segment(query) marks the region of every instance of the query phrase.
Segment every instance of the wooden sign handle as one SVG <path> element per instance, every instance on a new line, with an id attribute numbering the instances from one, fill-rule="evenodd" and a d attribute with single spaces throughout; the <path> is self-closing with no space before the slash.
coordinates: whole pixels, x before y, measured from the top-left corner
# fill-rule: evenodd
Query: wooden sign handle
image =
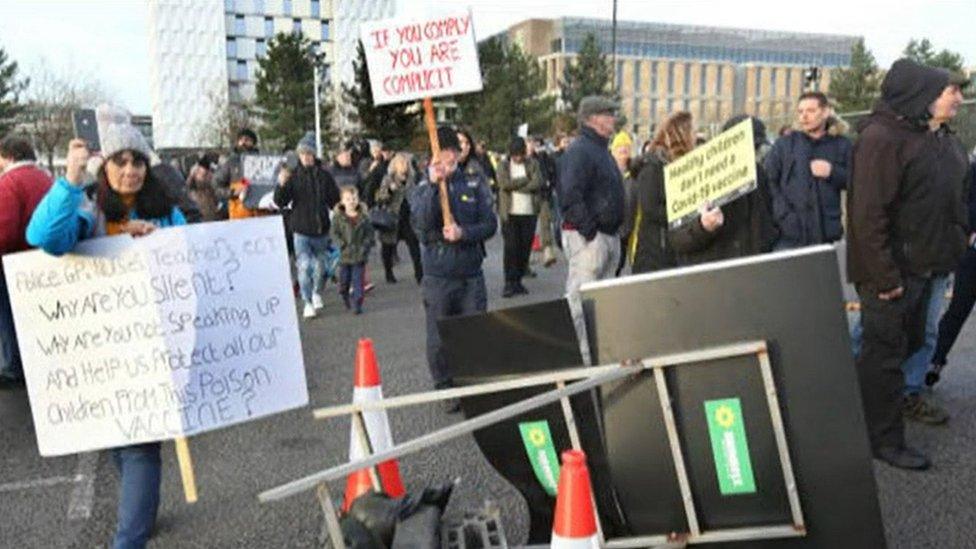
<path id="1" fill-rule="evenodd" d="M 428 97 L 423 100 L 425 115 L 425 122 L 428 133 L 432 151 L 431 162 L 438 158 L 441 152 L 437 132 L 436 122 L 433 107 L 432 98 Z M 440 203 L 442 211 L 443 223 L 445 227 L 455 223 L 450 207 L 449 197 L 446 180 L 438 181 Z"/>
<path id="2" fill-rule="evenodd" d="M 178 462 L 181 474 L 182 482 L 186 501 L 191 504 L 197 502 L 197 493 L 191 456 L 187 440 L 184 436 L 174 439 Z"/>

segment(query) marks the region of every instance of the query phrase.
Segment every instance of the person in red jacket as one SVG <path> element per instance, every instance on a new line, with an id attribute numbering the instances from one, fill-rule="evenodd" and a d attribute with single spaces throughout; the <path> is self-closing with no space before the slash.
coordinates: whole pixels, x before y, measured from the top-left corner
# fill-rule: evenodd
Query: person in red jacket
<path id="1" fill-rule="evenodd" d="M 35 165 L 35 153 L 29 141 L 19 136 L 9 136 L 0 141 L 0 255 L 5 255 L 29 249 L 25 236 L 26 227 L 37 205 L 52 186 L 52 177 Z M 23 384 L 22 366 L 15 331 L 6 280 L 0 264 L 0 387 L 19 386 Z"/>

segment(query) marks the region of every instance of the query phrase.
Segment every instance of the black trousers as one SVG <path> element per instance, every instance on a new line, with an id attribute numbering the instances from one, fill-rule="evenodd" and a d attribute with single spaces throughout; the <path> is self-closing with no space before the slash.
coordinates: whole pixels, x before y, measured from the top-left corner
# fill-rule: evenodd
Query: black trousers
<path id="1" fill-rule="evenodd" d="M 903 279 L 904 294 L 901 298 L 889 301 L 878 299 L 877 291 L 858 285 L 857 290 L 861 300 L 863 335 L 862 349 L 856 361 L 866 419 L 872 448 L 877 449 L 884 446 L 904 446 L 904 427 L 901 408 L 904 380 L 901 363 L 921 347 L 924 342 L 927 307 L 931 286 L 930 279 L 908 275 Z"/>
<path id="2" fill-rule="evenodd" d="M 407 245 L 413 265 L 415 279 L 419 282 L 423 276 L 423 272 L 419 242 L 416 236 L 411 231 L 410 235 L 403 238 Z M 381 257 L 384 268 L 387 274 L 392 274 L 393 268 L 393 259 L 397 246 L 399 242 L 392 244 L 381 244 Z"/>
<path id="3" fill-rule="evenodd" d="M 503 266 L 506 283 L 520 282 L 527 272 L 533 239 L 535 234 L 537 219 L 537 215 L 509 215 L 507 220 L 502 225 L 502 232 L 504 243 Z"/>
<path id="4" fill-rule="evenodd" d="M 931 363 L 937 365 L 945 365 L 947 361 L 947 356 L 954 344 L 964 324 L 976 303 L 976 251 L 971 247 L 966 250 L 955 272 L 952 298 L 946 312 L 940 322 L 937 343 Z"/>
<path id="5" fill-rule="evenodd" d="M 487 311 L 487 295 L 483 273 L 467 278 L 448 278 L 433 276 L 425 276 L 422 281 L 423 300 L 426 316 L 426 351 L 429 369 L 436 389 L 452 386 L 452 373 L 449 369 L 442 347 L 442 343 L 437 325 L 438 321 L 449 317 L 483 312 Z"/>

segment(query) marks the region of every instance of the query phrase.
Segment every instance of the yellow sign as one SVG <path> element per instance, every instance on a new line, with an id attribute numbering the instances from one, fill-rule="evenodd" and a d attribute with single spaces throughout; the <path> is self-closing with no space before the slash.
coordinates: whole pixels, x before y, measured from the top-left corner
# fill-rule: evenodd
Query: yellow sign
<path id="1" fill-rule="evenodd" d="M 706 202 L 718 207 L 754 190 L 757 182 L 752 120 L 748 118 L 665 167 L 665 191 L 668 223 L 673 228 L 697 217 L 699 208 Z"/>

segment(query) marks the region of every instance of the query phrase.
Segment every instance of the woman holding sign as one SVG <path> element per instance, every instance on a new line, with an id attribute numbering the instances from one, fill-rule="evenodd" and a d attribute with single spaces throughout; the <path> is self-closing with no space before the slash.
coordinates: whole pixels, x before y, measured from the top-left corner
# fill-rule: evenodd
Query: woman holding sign
<path id="1" fill-rule="evenodd" d="M 699 218 L 691 220 L 669 232 L 670 243 L 676 254 L 679 265 L 690 265 L 769 252 L 779 235 L 772 221 L 772 206 L 766 174 L 762 166 L 757 163 L 757 190 L 738 198 L 720 208 L 701 205 Z M 760 119 L 743 114 L 735 116 L 724 124 L 723 131 L 727 131 L 748 118 L 753 126 L 754 147 L 757 151 L 767 143 L 766 128 Z"/>
<path id="2" fill-rule="evenodd" d="M 90 154 L 83 140 L 75 139 L 69 145 L 66 176 L 59 178 L 41 202 L 32 217 L 26 232 L 28 242 L 56 256 L 72 251 L 80 239 L 101 236 L 127 234 L 137 237 L 151 233 L 155 228 L 185 224 L 184 216 L 162 186 L 149 171 L 150 148 L 136 128 L 128 124 L 112 124 L 101 135 L 102 153 L 106 160 L 99 169 L 93 193 L 89 196 L 82 190 L 86 180 L 85 167 Z M 159 442 L 114 448 L 112 454 L 121 476 L 117 526 L 113 547 L 117 549 L 144 547 L 153 530 L 159 502 L 161 467 Z"/>
<path id="3" fill-rule="evenodd" d="M 690 152 L 695 147 L 695 133 L 691 114 L 685 111 L 679 111 L 668 117 L 660 127 L 651 143 L 651 150 L 642 160 L 643 166 L 638 175 L 635 188 L 638 208 L 635 226 L 636 237 L 632 244 L 633 248 L 631 252 L 633 256 L 632 274 L 637 274 L 670 268 L 676 266 L 676 258 L 668 239 L 668 226 L 664 187 L 665 180 L 664 171 L 665 166 Z"/>

